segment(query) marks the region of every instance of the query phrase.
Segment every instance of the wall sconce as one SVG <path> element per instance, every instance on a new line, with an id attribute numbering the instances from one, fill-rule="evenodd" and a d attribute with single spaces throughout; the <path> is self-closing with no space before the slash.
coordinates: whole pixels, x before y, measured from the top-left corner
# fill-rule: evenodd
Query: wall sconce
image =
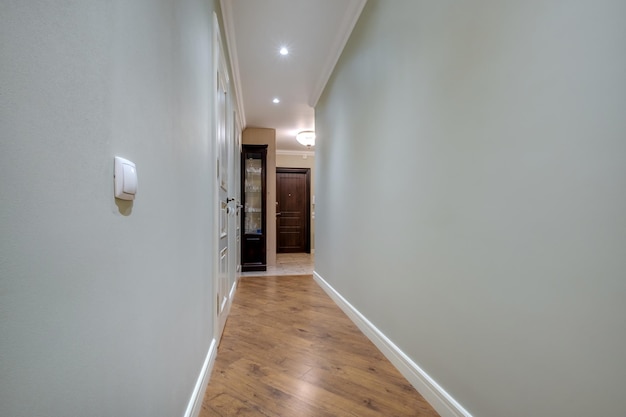
<path id="1" fill-rule="evenodd" d="M 299 143 L 308 148 L 310 148 L 315 145 L 315 132 L 313 131 L 301 131 L 296 135 L 296 139 Z"/>

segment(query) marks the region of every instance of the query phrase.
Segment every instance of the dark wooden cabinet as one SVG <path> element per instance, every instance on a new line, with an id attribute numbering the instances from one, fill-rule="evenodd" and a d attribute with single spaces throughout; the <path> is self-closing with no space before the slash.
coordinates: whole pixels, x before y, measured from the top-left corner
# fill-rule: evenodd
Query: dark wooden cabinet
<path id="1" fill-rule="evenodd" d="M 241 228 L 243 232 L 243 237 L 241 241 L 241 255 L 242 271 L 266 271 L 266 243 L 267 237 L 266 216 L 266 167 L 267 145 L 242 145 L 241 166 L 242 172 L 241 176 L 243 214 Z"/>

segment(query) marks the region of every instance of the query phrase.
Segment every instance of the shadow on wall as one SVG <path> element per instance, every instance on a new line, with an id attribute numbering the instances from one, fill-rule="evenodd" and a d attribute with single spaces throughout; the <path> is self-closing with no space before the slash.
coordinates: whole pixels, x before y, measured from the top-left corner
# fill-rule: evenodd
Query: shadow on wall
<path id="1" fill-rule="evenodd" d="M 122 200 L 114 197 L 115 203 L 118 208 L 119 213 L 124 216 L 129 216 L 132 214 L 133 202 L 134 201 L 126 200 Z"/>

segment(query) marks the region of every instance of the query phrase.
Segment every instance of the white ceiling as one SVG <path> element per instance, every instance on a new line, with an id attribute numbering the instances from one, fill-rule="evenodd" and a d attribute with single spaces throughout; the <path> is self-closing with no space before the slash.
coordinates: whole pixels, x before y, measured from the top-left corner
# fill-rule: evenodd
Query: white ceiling
<path id="1" fill-rule="evenodd" d="M 239 98 L 239 112 L 246 127 L 276 128 L 277 150 L 303 151 L 307 149 L 295 141 L 295 135 L 301 130 L 314 130 L 314 108 L 318 99 L 361 12 L 366 0 L 221 0 L 225 29 L 236 93 Z M 288 48 L 289 54 L 284 57 L 278 51 L 284 46 Z M 272 102 L 275 97 L 280 99 L 279 105 Z"/>

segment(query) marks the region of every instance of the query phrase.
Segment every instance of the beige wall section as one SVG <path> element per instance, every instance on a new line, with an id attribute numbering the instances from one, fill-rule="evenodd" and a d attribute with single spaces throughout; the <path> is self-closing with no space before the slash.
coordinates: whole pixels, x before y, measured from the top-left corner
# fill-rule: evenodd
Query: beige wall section
<path id="1" fill-rule="evenodd" d="M 276 167 L 276 148 L 275 129 L 263 128 L 247 128 L 243 131 L 242 140 L 242 144 L 249 144 L 268 145 L 267 156 L 267 175 L 266 179 L 267 185 L 267 194 L 266 198 L 267 212 L 267 216 L 266 220 L 267 224 L 267 265 L 276 265 Z"/>
<path id="2" fill-rule="evenodd" d="M 303 155 L 285 154 L 278 151 L 276 157 L 276 167 L 297 168 L 310 168 L 311 172 L 311 199 L 315 194 L 315 159 L 314 155 L 306 155 L 306 159 L 303 158 Z M 314 252 L 315 248 L 315 223 L 314 214 L 315 206 L 312 199 L 311 202 L 311 251 Z"/>
<path id="3" fill-rule="evenodd" d="M 369 0 L 316 109 L 317 208 L 316 271 L 476 417 L 577 416 L 624 417 L 626 408 L 626 173 L 626 0 L 516 1 L 489 1 Z"/>

